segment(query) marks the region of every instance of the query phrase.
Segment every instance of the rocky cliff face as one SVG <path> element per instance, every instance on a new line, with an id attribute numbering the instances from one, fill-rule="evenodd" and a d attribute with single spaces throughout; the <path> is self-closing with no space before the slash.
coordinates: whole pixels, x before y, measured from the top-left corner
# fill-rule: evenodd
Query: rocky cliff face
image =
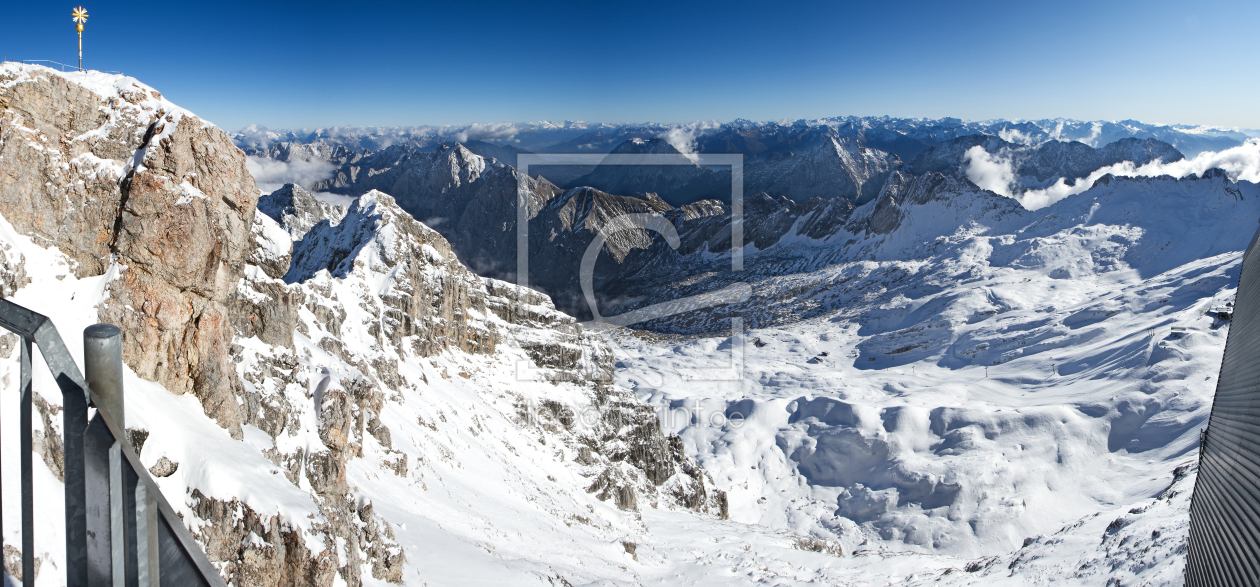
<path id="1" fill-rule="evenodd" d="M 140 459 L 161 475 L 160 486 L 231 585 L 321 585 L 421 581 L 426 573 L 408 562 L 418 538 L 390 516 L 426 516 L 425 505 L 402 513 L 398 495 L 424 495 L 428 487 L 459 482 L 464 459 L 508 484 L 544 495 L 564 495 L 543 518 L 601 516 L 626 528 L 621 512 L 651 506 L 686 508 L 724 516 L 725 497 L 630 392 L 609 385 L 612 363 L 608 346 L 554 309 L 546 295 L 477 276 L 460 263 L 447 239 L 407 214 L 386 194 L 371 192 L 344 214 L 291 185 L 267 197 L 258 214 L 258 190 L 245 168 L 245 157 L 222 133 L 133 79 L 96 73 L 63 74 L 39 67 L 5 63 L 0 74 L 0 213 L 17 235 L 4 237 L 3 293 L 13 295 L 52 279 L 46 268 L 25 266 L 31 254 L 70 266 L 64 285 L 100 282 L 92 296 L 70 297 L 71 314 L 118 325 L 124 331 L 124 362 L 141 381 L 128 394 L 140 394 L 133 426 Z M 464 187 L 481 177 L 475 154 L 443 152 Z M 550 474 L 518 472 L 522 450 L 534 461 L 550 461 Z M 487 430 L 505 442 L 473 449 L 470 443 Z M 197 413 L 166 398 L 185 393 L 197 398 Z M 59 444 L 41 444 L 45 462 L 55 463 Z M 55 421 L 46 418 L 44 438 L 55 439 Z M 86 326 L 58 321 L 64 333 Z M 553 452 L 520 445 L 535 440 Z M 40 413 L 56 413 L 54 397 Z M 65 308 L 35 307 L 55 316 Z"/>
<path id="2" fill-rule="evenodd" d="M 903 165 L 896 155 L 866 146 L 856 138 L 827 136 L 801 149 L 773 154 L 763 161 L 749 166 L 745 187 L 752 192 L 764 192 L 777 196 L 786 196 L 799 203 L 804 203 L 813 198 L 843 198 L 858 204 L 865 203 L 878 194 L 889 174 Z"/>
<path id="3" fill-rule="evenodd" d="M 413 217 L 440 230 L 453 244 L 458 255 L 484 275 L 509 277 L 516 268 L 516 212 L 518 173 L 508 165 L 483 158 L 457 143 L 452 146 L 443 146 L 432 152 L 424 152 L 412 146 L 396 146 L 374 153 L 358 162 L 340 167 L 333 178 L 316 184 L 314 190 L 357 196 L 374 189 L 396 196 L 399 205 Z M 561 190 L 543 178 L 521 178 L 530 219 Z"/>
<path id="4" fill-rule="evenodd" d="M 594 284 L 600 297 L 621 287 L 621 277 L 640 271 L 676 272 L 685 270 L 671 265 L 677 254 L 653 231 L 618 220 L 622 215 L 644 213 L 667 219 L 678 228 L 681 244 L 678 253 L 689 254 L 701 248 L 721 255 L 730 250 L 730 207 L 717 200 L 701 200 L 675 207 L 653 193 L 625 195 L 582 186 L 561 192 L 544 179 L 528 179 L 524 186 L 528 203 L 530 283 L 550 293 L 559 308 L 581 318 L 591 315 L 579 284 L 581 257 L 600 231 L 609 232 L 605 246 L 608 256 L 597 263 Z M 451 242 L 454 250 L 482 276 L 515 279 L 516 195 L 518 173 L 509 166 L 479 156 L 457 144 L 428 154 L 411 147 L 394 147 L 370 156 L 357 165 L 343 166 L 336 176 L 315 188 L 354 195 L 373 189 L 398 192 L 397 204 L 413 216 L 425 220 Z M 810 218 L 800 234 L 815 238 L 834 232 L 853 208 L 852 200 L 882 184 L 891 172 L 889 165 L 900 165 L 895 157 L 848 142 L 830 138 L 798 156 L 783 156 L 752 168 L 768 186 L 781 179 L 784 185 L 826 175 L 836 181 L 822 183 L 817 192 L 846 184 L 853 198 L 813 199 L 799 203 L 781 195 L 755 194 L 745 198 L 744 240 L 764 249 L 789 234 L 798 218 Z M 669 186 L 720 185 L 729 199 L 729 172 L 714 172 L 688 163 L 684 165 L 642 168 L 640 174 L 627 176 L 624 167 L 603 168 L 587 177 L 620 183 L 630 177 Z M 684 157 L 663 141 L 640 140 L 632 150 Z M 273 197 L 287 203 L 292 198 L 290 190 L 264 199 L 261 206 L 268 208 Z M 665 172 L 681 172 L 680 179 Z"/>
<path id="5" fill-rule="evenodd" d="M 705 182 L 714 172 L 699 166 L 663 138 L 632 138 L 622 143 L 612 150 L 610 155 L 655 155 L 661 159 L 675 162 L 667 165 L 637 165 L 601 164 L 589 173 L 570 182 L 571 187 L 593 187 L 608 193 L 626 195 L 650 193 L 657 194 L 670 204 L 677 205 L 687 204 L 697 199 L 689 185 L 698 182 Z M 726 194 L 729 200 L 729 187 Z"/>
<path id="6" fill-rule="evenodd" d="M 39 236 L 74 259 L 78 277 L 118 271 L 101 310 L 101 320 L 119 325 L 124 330 L 124 358 L 135 371 L 177 393 L 195 393 L 209 416 L 239 437 L 240 421 L 235 398 L 236 383 L 228 357 L 232 331 L 227 301 L 253 247 L 251 230 L 258 191 L 240 152 L 223 132 L 163 99 L 158 92 L 133 80 L 92 73 L 60 76 L 44 68 L 7 64 L 0 71 L 0 154 L 0 212 L 21 233 Z"/>

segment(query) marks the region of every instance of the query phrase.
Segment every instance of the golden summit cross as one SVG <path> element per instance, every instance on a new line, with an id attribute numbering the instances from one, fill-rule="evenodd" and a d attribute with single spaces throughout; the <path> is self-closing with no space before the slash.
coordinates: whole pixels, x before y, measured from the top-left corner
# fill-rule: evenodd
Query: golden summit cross
<path id="1" fill-rule="evenodd" d="M 72 13 L 72 19 L 76 24 L 76 30 L 78 34 L 79 48 L 79 71 L 83 71 L 82 64 L 82 35 L 84 28 L 84 24 L 89 16 L 86 11 L 82 6 L 79 6 L 74 9 Z"/>

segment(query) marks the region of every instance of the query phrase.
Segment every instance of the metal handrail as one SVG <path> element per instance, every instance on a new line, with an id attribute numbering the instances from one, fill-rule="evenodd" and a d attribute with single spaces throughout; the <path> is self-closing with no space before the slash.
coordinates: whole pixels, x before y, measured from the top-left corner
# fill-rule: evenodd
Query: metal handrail
<path id="1" fill-rule="evenodd" d="M 77 66 L 65 64 L 52 60 L 21 60 L 20 63 L 29 63 L 33 64 L 42 63 L 52 63 L 62 68 L 61 71 L 66 73 L 66 68 L 69 68 L 74 71 L 83 71 Z M 122 75 L 122 72 L 118 71 L 104 71 L 103 73 L 117 74 Z"/>
<path id="2" fill-rule="evenodd" d="M 61 67 L 63 72 L 67 70 L 64 68 L 70 68 L 78 72 L 78 67 L 61 63 L 56 61 L 50 60 L 21 60 L 22 63 L 51 63 Z"/>
<path id="3" fill-rule="evenodd" d="M 95 576 L 106 567 L 116 587 L 133 582 L 123 580 L 126 564 L 120 557 L 122 541 L 114 539 L 107 519 L 106 528 L 113 556 L 100 560 L 101 544 L 89 544 L 89 540 L 101 541 L 100 531 L 88 538 L 88 514 L 99 516 L 99 512 L 89 512 L 89 496 L 95 505 L 105 500 L 102 496 L 88 493 L 85 441 L 90 427 L 100 422 L 111 437 L 112 444 L 109 448 L 111 464 L 125 462 L 137 477 L 146 499 L 153 499 L 157 511 L 186 555 L 197 575 L 211 587 L 227 587 L 224 581 L 163 495 L 148 471 L 141 463 L 125 432 L 98 395 L 91 390 L 51 320 L 40 314 L 5 299 L 0 299 L 0 326 L 22 337 L 21 354 L 22 530 L 23 583 L 30 584 L 34 577 L 32 443 L 31 413 L 32 391 L 31 346 L 36 345 L 63 394 L 63 437 L 66 516 L 66 562 L 67 586 L 88 586 L 89 574 Z M 110 506 L 105 516 L 121 517 L 121 489 L 111 484 L 108 489 Z M 97 408 L 96 418 L 90 424 L 87 417 L 89 404 Z M 154 587 L 158 584 L 158 577 L 149 575 L 147 582 Z M 117 466 L 113 466 L 110 484 L 117 481 Z M 156 540 L 157 532 L 151 529 L 148 534 Z"/>

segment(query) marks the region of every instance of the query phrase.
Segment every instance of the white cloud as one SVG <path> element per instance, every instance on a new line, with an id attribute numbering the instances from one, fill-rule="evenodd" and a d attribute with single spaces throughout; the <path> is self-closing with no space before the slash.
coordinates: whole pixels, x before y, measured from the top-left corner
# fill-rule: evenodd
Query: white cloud
<path id="1" fill-rule="evenodd" d="M 287 183 L 294 183 L 308 189 L 316 182 L 331 177 L 336 167 L 330 163 L 316 160 L 309 161 L 297 160 L 283 162 L 268 158 L 249 156 L 246 162 L 248 170 L 255 179 L 260 189 L 266 192 L 271 192 Z"/>
<path id="2" fill-rule="evenodd" d="M 345 195 L 335 194 L 328 192 L 311 192 L 312 197 L 325 202 L 348 210 L 351 205 L 357 200 L 357 198 Z"/>
<path id="3" fill-rule="evenodd" d="M 524 130 L 529 130 L 528 125 L 513 123 L 473 123 L 453 133 L 453 138 L 460 143 L 471 140 L 494 141 L 512 141 L 518 133 Z"/>
<path id="4" fill-rule="evenodd" d="M 721 125 L 715 121 L 698 121 L 687 124 L 670 126 L 668 130 L 658 134 L 658 138 L 663 139 L 681 153 L 686 156 L 694 162 L 698 160 L 696 153 L 696 138 L 707 130 L 711 130 Z"/>
<path id="5" fill-rule="evenodd" d="M 964 165 L 966 176 L 978 186 L 998 194 L 1016 199 L 1027 209 L 1034 210 L 1048 206 L 1067 197 L 1089 190 L 1098 179 L 1108 174 L 1126 177 L 1152 177 L 1166 175 L 1178 178 L 1202 174 L 1211 168 L 1222 168 L 1233 182 L 1241 180 L 1260 183 L 1260 139 L 1252 138 L 1239 146 L 1217 152 L 1204 152 L 1192 158 L 1168 163 L 1156 161 L 1140 166 L 1130 162 L 1123 162 L 1101 168 L 1069 185 L 1063 177 L 1047 188 L 1016 191 L 1014 166 L 1010 159 L 989 154 L 982 146 L 971 147 L 965 154 Z"/>
<path id="6" fill-rule="evenodd" d="M 696 136 L 695 129 L 679 126 L 672 127 L 667 131 L 660 134 L 659 137 L 663 139 L 681 153 L 690 158 L 693 162 L 697 160 L 695 153 L 696 148 L 695 141 Z"/>
<path id="7" fill-rule="evenodd" d="M 1006 158 L 990 155 L 983 146 L 977 145 L 972 147 L 966 151 L 964 158 L 965 171 L 968 178 L 979 187 L 1007 197 L 1012 197 L 1013 193 L 1012 187 L 1016 181 L 1012 162 Z"/>
<path id="8" fill-rule="evenodd" d="M 1094 171 L 1088 177 L 1077 179 L 1074 185 L 1069 186 L 1061 177 L 1055 184 L 1041 190 L 1030 190 L 1014 196 L 1024 207 L 1033 210 L 1047 206 L 1069 196 L 1086 191 L 1100 178 L 1108 174 L 1127 177 L 1151 177 L 1165 175 L 1180 178 L 1192 175 L 1201 175 L 1206 171 L 1213 168 L 1223 169 L 1232 181 L 1260 182 L 1260 139 L 1249 139 L 1242 145 L 1217 152 L 1204 152 L 1192 158 L 1168 163 L 1155 161 L 1139 167 L 1131 162 L 1123 162 Z M 968 177 L 972 176 L 969 168 Z"/>
<path id="9" fill-rule="evenodd" d="M 1010 143 L 1025 145 L 1033 145 L 1037 142 L 1035 138 L 1024 134 L 1023 132 L 1018 129 L 1012 129 L 1004 128 L 999 131 L 999 138 Z"/>
<path id="10" fill-rule="evenodd" d="M 233 138 L 239 147 L 244 148 L 265 148 L 277 140 L 279 135 L 270 131 L 265 127 L 255 124 L 251 124 L 237 132 Z"/>

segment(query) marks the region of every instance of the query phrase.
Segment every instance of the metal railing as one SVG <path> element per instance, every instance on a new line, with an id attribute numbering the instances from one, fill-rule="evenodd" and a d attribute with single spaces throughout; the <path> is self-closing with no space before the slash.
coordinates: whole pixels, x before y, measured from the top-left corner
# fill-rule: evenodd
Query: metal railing
<path id="1" fill-rule="evenodd" d="M 85 379 L 49 318 L 0 298 L 0 326 L 21 337 L 20 411 L 22 519 L 22 578 L 25 585 L 34 584 L 34 537 L 32 399 L 32 348 L 37 346 L 62 394 L 66 545 L 65 569 L 67 586 L 154 587 L 173 585 L 227 587 L 225 583 L 162 494 L 133 449 L 124 427 L 121 349 L 121 333 L 117 327 L 101 324 L 88 327 L 84 334 Z M 96 408 L 96 415 L 89 420 L 89 406 Z"/>
<path id="2" fill-rule="evenodd" d="M 41 64 L 50 63 L 61 68 L 61 71 L 66 72 L 68 67 L 70 71 L 77 71 L 80 69 L 76 66 L 70 65 L 51 60 L 21 60 L 22 63 L 37 64 Z"/>
<path id="3" fill-rule="evenodd" d="M 52 60 L 21 60 L 20 63 L 37 64 L 41 64 L 50 63 L 60 67 L 62 72 L 75 72 L 80 71 L 80 67 L 72 65 L 65 64 Z M 105 71 L 102 73 L 117 74 L 123 74 L 119 71 Z"/>

